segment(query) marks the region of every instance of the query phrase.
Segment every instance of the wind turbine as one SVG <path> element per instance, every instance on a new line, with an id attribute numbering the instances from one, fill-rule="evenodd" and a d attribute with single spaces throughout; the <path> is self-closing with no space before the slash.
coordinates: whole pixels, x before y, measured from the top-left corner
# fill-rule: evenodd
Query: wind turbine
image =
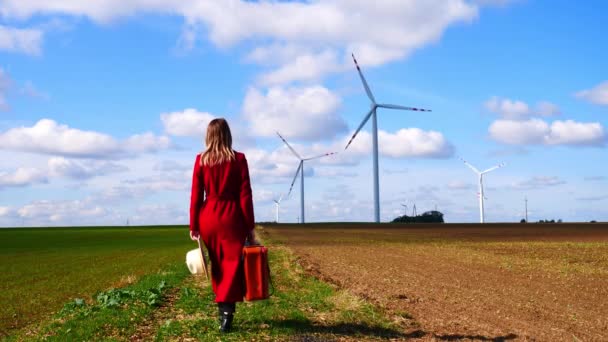
<path id="1" fill-rule="evenodd" d="M 275 222 L 278 223 L 279 223 L 279 216 L 280 204 L 283 197 L 283 195 L 281 195 L 278 200 L 273 200 L 275 204 L 275 211 L 276 209 L 275 218 Z"/>
<path id="2" fill-rule="evenodd" d="M 483 175 L 490 172 L 502 167 L 505 166 L 505 162 L 500 164 L 481 172 L 476 168 L 472 165 L 466 161 L 464 159 L 460 158 L 463 162 L 477 174 L 479 178 L 479 194 L 480 216 L 480 223 L 484 223 L 484 198 L 483 179 Z"/>
<path id="3" fill-rule="evenodd" d="M 408 208 L 406 204 L 401 204 L 404 208 L 404 215 L 407 215 L 407 210 Z"/>
<path id="4" fill-rule="evenodd" d="M 352 56 L 358 72 L 368 97 L 371 102 L 371 108 L 368 113 L 364 116 L 363 120 L 349 141 L 344 150 L 346 150 L 359 132 L 371 117 L 372 119 L 373 166 L 374 204 L 374 210 L 375 222 L 380 223 L 380 210 L 379 187 L 379 177 L 378 154 L 378 141 L 377 118 L 377 108 L 382 108 L 403 110 L 427 112 L 432 111 L 425 109 L 389 104 L 378 104 L 375 99 L 369 87 L 353 54 Z"/>
<path id="5" fill-rule="evenodd" d="M 525 200 L 525 222 L 528 223 L 529 223 L 528 220 L 528 200 L 526 195 Z"/>
<path id="6" fill-rule="evenodd" d="M 301 223 L 305 223 L 304 208 L 304 162 L 315 159 L 336 154 L 335 152 L 331 152 L 307 158 L 302 158 L 289 144 L 277 131 L 277 134 L 279 137 L 291 151 L 300 161 L 299 165 L 296 171 L 296 173 L 292 182 L 288 194 L 288 198 L 292 190 L 295 182 L 299 173 L 301 172 L 301 189 L 300 196 L 301 216 L 300 214 L 301 219 Z"/>

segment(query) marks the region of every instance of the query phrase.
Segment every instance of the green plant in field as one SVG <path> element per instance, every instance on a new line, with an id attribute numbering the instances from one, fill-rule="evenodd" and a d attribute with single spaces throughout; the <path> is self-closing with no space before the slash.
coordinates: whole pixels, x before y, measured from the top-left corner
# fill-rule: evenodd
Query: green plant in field
<path id="1" fill-rule="evenodd" d="M 87 305 L 83 298 L 77 298 L 70 302 L 66 303 L 59 313 L 57 317 L 64 317 L 79 312 L 87 317 L 91 312 L 106 309 L 119 308 L 137 301 L 153 307 L 160 305 L 163 299 L 163 292 L 167 290 L 167 284 L 165 280 L 161 280 L 157 286 L 147 289 L 138 290 L 120 289 L 111 289 L 100 292 L 95 296 L 96 304 L 92 305 Z"/>

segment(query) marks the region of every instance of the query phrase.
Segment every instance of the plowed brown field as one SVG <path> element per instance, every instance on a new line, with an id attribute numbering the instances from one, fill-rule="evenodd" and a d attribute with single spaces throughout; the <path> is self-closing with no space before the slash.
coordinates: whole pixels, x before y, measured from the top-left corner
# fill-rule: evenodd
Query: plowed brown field
<path id="1" fill-rule="evenodd" d="M 608 341 L 608 224 L 564 224 L 460 224 L 438 225 L 346 224 L 266 225 L 265 229 L 273 239 L 291 247 L 310 272 L 373 302 L 382 308 L 412 336 L 421 340 L 469 340 Z"/>

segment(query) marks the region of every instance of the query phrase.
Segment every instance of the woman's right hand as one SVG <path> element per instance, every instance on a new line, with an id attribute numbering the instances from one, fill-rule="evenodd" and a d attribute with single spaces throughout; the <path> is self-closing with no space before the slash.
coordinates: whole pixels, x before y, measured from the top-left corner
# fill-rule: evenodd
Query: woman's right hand
<path id="1" fill-rule="evenodd" d="M 191 240 L 195 241 L 199 240 L 200 236 L 200 233 L 197 231 L 190 231 L 190 236 Z"/>
<path id="2" fill-rule="evenodd" d="M 247 242 L 248 240 L 249 245 L 259 245 L 259 241 L 257 241 L 254 230 L 251 230 L 248 235 L 247 238 Z"/>

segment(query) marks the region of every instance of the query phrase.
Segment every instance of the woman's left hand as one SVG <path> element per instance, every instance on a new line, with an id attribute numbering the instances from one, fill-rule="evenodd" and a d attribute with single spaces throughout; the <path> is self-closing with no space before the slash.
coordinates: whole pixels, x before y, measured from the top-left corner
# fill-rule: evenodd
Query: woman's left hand
<path id="1" fill-rule="evenodd" d="M 200 236 L 200 233 L 197 231 L 190 231 L 190 236 L 191 240 L 195 241 L 199 240 Z"/>

